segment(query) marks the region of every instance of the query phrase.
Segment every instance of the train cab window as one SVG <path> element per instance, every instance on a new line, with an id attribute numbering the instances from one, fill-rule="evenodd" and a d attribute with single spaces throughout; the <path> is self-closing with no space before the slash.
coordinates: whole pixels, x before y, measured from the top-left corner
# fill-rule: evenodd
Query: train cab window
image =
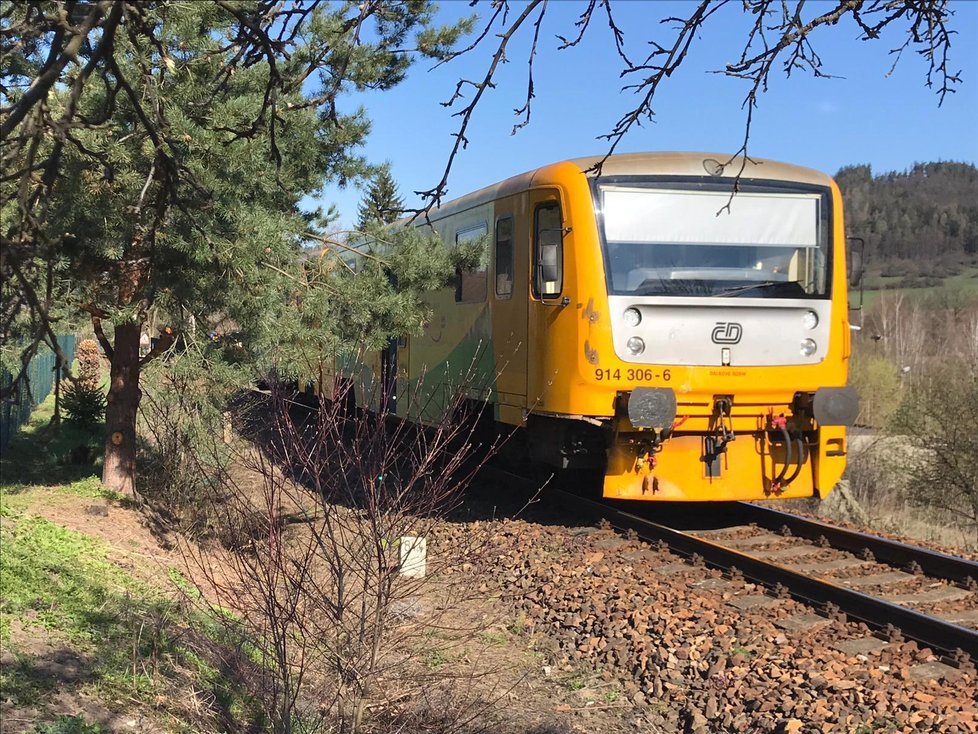
<path id="1" fill-rule="evenodd" d="M 497 220 L 495 234 L 495 293 L 498 299 L 508 299 L 512 297 L 513 283 L 513 218 L 508 216 Z"/>
<path id="2" fill-rule="evenodd" d="M 488 226 L 486 222 L 482 222 L 475 225 L 457 231 L 455 239 L 456 246 L 474 247 L 477 251 L 475 255 L 477 261 L 474 267 L 467 269 L 457 268 L 456 273 L 455 298 L 456 303 L 478 303 L 485 302 L 487 294 L 488 258 Z"/>
<path id="3" fill-rule="evenodd" d="M 728 184 L 698 185 L 651 181 L 598 186 L 609 290 L 614 295 L 649 296 L 689 296 L 771 298 L 825 298 L 829 296 L 830 232 L 830 202 L 828 189 L 780 182 L 744 184 L 732 201 Z"/>
<path id="4" fill-rule="evenodd" d="M 534 295 L 539 298 L 553 297 L 560 294 L 562 289 L 562 252 L 563 232 L 560 205 L 556 202 L 548 202 L 537 207 L 534 213 L 534 254 Z"/>

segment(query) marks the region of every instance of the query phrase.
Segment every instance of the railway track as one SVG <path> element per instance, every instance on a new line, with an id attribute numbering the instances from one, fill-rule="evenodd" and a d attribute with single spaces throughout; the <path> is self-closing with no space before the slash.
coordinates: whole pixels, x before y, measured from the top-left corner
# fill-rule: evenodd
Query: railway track
<path id="1" fill-rule="evenodd" d="M 827 544 L 833 548 L 859 554 L 871 553 L 876 561 L 899 568 L 908 569 L 915 573 L 952 582 L 974 591 L 978 591 L 978 562 L 870 534 L 831 525 L 814 519 L 767 507 L 746 503 L 737 503 L 736 511 L 740 514 L 745 524 L 751 524 L 786 535 L 790 534 L 800 538 Z M 978 625 L 978 613 L 973 621 Z"/>
<path id="2" fill-rule="evenodd" d="M 684 531 L 649 518 L 659 508 L 629 507 L 594 501 L 557 489 L 551 489 L 551 498 L 588 516 L 604 519 L 620 530 L 632 531 L 648 542 L 662 542 L 681 555 L 700 558 L 707 564 L 733 574 L 740 574 L 779 593 L 786 594 L 827 613 L 840 612 L 896 639 L 901 636 L 950 654 L 949 661 L 961 664 L 978 660 L 978 563 L 879 537 L 851 531 L 787 513 L 754 505 L 739 504 L 727 509 L 727 516 L 717 526 Z"/>

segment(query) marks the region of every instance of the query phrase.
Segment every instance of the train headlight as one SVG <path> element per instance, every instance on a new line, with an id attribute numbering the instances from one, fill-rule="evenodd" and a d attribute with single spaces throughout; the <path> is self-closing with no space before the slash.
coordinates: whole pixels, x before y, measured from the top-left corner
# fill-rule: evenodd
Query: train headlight
<path id="1" fill-rule="evenodd" d="M 800 345 L 800 351 L 803 356 L 810 357 L 817 351 L 817 345 L 815 341 L 811 339 L 804 339 Z"/>
<path id="2" fill-rule="evenodd" d="M 639 337 L 630 337 L 626 343 L 626 348 L 631 355 L 639 355 L 645 350 L 645 342 Z"/>
<path id="3" fill-rule="evenodd" d="M 638 309 L 629 307 L 623 313 L 623 320 L 628 327 L 636 327 L 641 323 L 642 317 L 640 312 Z"/>
<path id="4" fill-rule="evenodd" d="M 803 323 L 806 328 L 810 330 L 815 329 L 818 325 L 819 321 L 817 313 L 810 310 L 804 313 L 803 319 Z"/>

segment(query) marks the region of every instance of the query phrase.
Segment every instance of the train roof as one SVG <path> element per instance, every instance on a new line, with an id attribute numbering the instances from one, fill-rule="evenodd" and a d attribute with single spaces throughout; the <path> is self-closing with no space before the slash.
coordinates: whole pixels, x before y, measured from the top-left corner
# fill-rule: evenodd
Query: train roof
<path id="1" fill-rule="evenodd" d="M 788 181 L 826 186 L 831 183 L 831 178 L 825 174 L 812 169 L 766 159 L 736 157 L 731 159 L 730 155 L 700 152 L 662 152 L 658 153 L 637 153 L 613 155 L 606 159 L 601 170 L 601 176 L 649 175 L 664 176 L 711 176 L 718 165 L 731 161 L 724 167 L 722 177 L 733 179 L 743 164 L 742 178 Z M 591 156 L 568 161 L 580 168 L 582 172 L 587 172 L 602 160 L 602 156 Z M 593 177 L 596 173 L 592 170 L 588 175 Z"/>
<path id="2" fill-rule="evenodd" d="M 610 155 L 605 159 L 601 169 L 600 177 L 651 175 L 656 176 L 681 176 L 706 177 L 720 164 L 729 161 L 718 180 L 732 180 L 743 166 L 742 177 L 748 179 L 790 181 L 829 187 L 832 180 L 828 175 L 808 168 L 766 159 L 736 157 L 732 159 L 729 154 L 701 152 L 653 152 Z M 598 174 L 593 168 L 602 160 L 603 155 L 577 158 L 551 164 L 523 173 L 450 201 L 430 212 L 429 219 L 435 221 L 500 198 L 518 193 L 545 182 L 564 168 L 572 166 L 592 179 Z"/>

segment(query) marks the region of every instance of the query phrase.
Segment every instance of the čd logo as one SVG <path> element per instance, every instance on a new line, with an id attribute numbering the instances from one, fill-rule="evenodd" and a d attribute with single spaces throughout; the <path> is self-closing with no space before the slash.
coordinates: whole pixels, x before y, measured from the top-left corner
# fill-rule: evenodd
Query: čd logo
<path id="1" fill-rule="evenodd" d="M 717 322 L 712 332 L 712 342 L 719 344 L 736 344 L 740 342 L 743 330 L 741 324 L 736 322 Z"/>

